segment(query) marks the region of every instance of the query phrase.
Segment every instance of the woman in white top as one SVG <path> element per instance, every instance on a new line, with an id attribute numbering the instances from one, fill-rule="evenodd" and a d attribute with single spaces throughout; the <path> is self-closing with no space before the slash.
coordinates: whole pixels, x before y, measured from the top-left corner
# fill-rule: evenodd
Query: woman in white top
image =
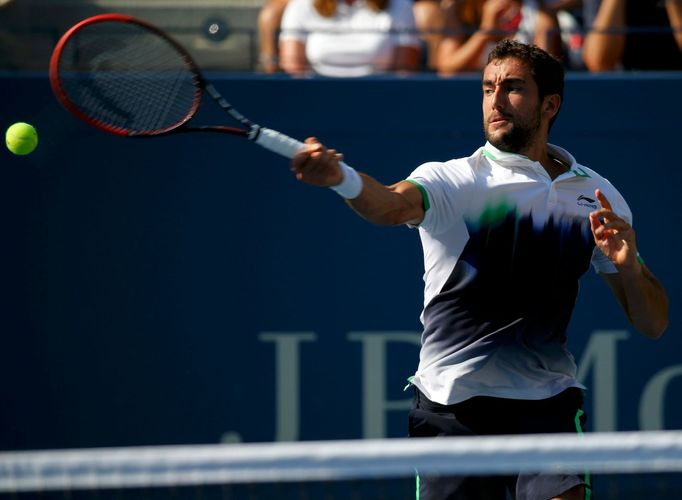
<path id="1" fill-rule="evenodd" d="M 407 71 L 416 70 L 420 61 L 420 40 L 416 32 L 412 0 L 290 0 L 284 13 L 280 38 L 280 63 L 285 72 L 296 75 L 312 73 L 335 77 L 358 77 L 403 70 Z"/>

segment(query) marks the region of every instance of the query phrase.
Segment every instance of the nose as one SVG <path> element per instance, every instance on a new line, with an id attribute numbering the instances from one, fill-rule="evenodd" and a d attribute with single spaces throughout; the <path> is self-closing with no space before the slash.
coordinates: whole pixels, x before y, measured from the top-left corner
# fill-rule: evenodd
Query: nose
<path id="1" fill-rule="evenodd" d="M 500 87 L 495 87 L 490 96 L 490 105 L 493 110 L 499 110 L 503 108 L 504 101 L 504 97 L 501 91 Z"/>

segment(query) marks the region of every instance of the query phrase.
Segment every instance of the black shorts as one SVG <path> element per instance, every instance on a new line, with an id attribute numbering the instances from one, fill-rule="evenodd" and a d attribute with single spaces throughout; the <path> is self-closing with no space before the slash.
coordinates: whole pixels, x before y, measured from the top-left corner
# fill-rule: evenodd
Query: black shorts
<path id="1" fill-rule="evenodd" d="M 543 400 L 518 400 L 488 397 L 475 397 L 460 403 L 446 406 L 430 401 L 415 386 L 415 397 L 413 407 L 409 414 L 409 437 L 459 436 L 466 435 L 507 435 L 566 432 L 571 433 L 582 432 L 585 417 L 582 409 L 583 397 L 581 389 L 570 388 L 551 398 Z M 588 475 L 565 475 L 525 474 L 501 477 L 470 476 L 466 477 L 438 476 L 425 476 L 418 473 L 418 500 L 501 500 L 512 498 L 519 500 L 548 500 L 578 485 L 590 488 Z"/>

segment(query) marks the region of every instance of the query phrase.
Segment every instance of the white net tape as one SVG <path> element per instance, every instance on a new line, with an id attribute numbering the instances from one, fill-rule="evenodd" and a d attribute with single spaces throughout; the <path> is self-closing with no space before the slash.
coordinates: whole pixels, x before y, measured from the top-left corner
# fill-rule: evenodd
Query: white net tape
<path id="1" fill-rule="evenodd" d="M 597 433 L 581 435 L 563 434 L 423 439 L 348 440 L 339 441 L 142 447 L 9 452 L 0 453 L 0 492 L 8 492 L 166 486 L 178 486 L 243 483 L 357 479 L 381 477 L 413 476 L 416 470 L 422 473 L 493 475 L 520 472 L 580 473 L 588 470 L 594 474 L 609 473 L 682 472 L 682 431 Z"/>

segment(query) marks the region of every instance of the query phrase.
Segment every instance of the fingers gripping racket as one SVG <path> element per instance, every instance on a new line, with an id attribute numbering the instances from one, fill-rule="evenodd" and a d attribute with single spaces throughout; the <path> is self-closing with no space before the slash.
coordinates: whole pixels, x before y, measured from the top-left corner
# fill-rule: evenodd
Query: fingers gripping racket
<path id="1" fill-rule="evenodd" d="M 158 28 L 144 21 L 123 14 L 104 14 L 88 18 L 76 24 L 63 35 L 55 47 L 50 62 L 50 81 L 56 97 L 67 110 L 96 128 L 118 136 L 147 137 L 182 132 L 205 131 L 233 134 L 248 138 L 264 148 L 290 158 L 303 148 L 303 143 L 271 129 L 259 126 L 246 118 L 221 96 L 217 90 L 203 77 L 194 60 L 182 46 Z M 238 126 L 191 126 L 191 122 L 197 113 L 205 92 L 237 122 Z"/>

